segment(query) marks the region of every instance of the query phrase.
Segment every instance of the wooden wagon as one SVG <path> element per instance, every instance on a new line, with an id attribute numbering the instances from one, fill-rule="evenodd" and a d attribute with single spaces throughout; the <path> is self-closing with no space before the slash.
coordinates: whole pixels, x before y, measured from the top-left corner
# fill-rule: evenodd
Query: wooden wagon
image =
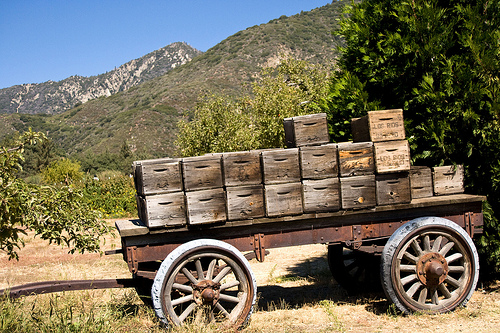
<path id="1" fill-rule="evenodd" d="M 402 312 L 409 313 L 424 311 L 438 313 L 450 311 L 467 303 L 475 289 L 479 273 L 479 260 L 472 238 L 482 231 L 483 219 L 482 206 L 485 196 L 463 194 L 463 169 L 459 166 L 434 168 L 432 177 L 430 168 L 410 167 L 408 145 L 404 138 L 401 110 L 387 110 L 353 121 L 353 132 L 360 142 L 329 144 L 324 114 L 286 119 L 285 124 L 287 145 L 291 148 L 206 155 L 192 158 L 139 161 L 134 164 L 138 206 L 140 219 L 117 221 L 116 226 L 121 238 L 122 248 L 107 254 L 122 253 L 133 279 L 112 280 L 51 282 L 14 288 L 10 291 L 11 297 L 23 294 L 92 288 L 132 287 L 151 295 L 155 312 L 164 324 L 181 324 L 190 318 L 216 320 L 238 327 L 248 322 L 255 304 L 257 292 L 256 280 L 248 263 L 248 259 L 264 260 L 268 249 L 309 244 L 324 244 L 328 246 L 328 263 L 335 280 L 348 290 L 360 290 L 374 283 L 381 283 L 387 296 Z"/>

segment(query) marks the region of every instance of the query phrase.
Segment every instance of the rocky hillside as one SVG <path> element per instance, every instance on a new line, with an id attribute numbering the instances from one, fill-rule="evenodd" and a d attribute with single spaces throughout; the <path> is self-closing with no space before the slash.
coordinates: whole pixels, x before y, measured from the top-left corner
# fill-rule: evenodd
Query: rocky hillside
<path id="1" fill-rule="evenodd" d="M 89 77 L 73 76 L 58 82 L 50 81 L 38 84 L 28 84 L 18 85 L 0 90 L 0 113 L 49 114 L 55 114 L 60 113 L 93 99 L 104 96 L 110 96 L 157 77 L 163 75 L 172 69 L 186 63 L 201 53 L 185 43 L 177 42 L 150 53 L 138 59 L 133 60 L 113 70 L 101 75 Z"/>

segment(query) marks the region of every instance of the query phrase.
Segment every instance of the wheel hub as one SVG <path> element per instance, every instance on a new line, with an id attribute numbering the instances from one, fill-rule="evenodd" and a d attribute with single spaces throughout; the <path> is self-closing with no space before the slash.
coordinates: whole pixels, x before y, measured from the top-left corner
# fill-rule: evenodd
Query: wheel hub
<path id="1" fill-rule="evenodd" d="M 440 254 L 436 252 L 432 252 L 424 255 L 420 258 L 417 264 L 417 275 L 421 283 L 427 286 L 437 286 L 442 283 L 443 283 L 447 276 L 449 271 L 447 262 L 445 258 Z"/>
<path id="2" fill-rule="evenodd" d="M 195 302 L 199 305 L 214 305 L 218 302 L 220 293 L 220 283 L 217 283 L 210 280 L 203 280 L 192 286 L 193 290 L 193 295 Z"/>

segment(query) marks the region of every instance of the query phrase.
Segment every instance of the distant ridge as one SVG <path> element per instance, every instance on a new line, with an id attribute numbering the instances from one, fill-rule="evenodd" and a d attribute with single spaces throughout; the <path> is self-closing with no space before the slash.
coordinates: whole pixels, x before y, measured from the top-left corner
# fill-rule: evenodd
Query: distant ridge
<path id="1" fill-rule="evenodd" d="M 52 81 L 36 84 L 22 84 L 0 90 L 0 113 L 56 114 L 72 108 L 77 105 L 102 96 L 110 96 L 157 77 L 163 75 L 172 69 L 186 63 L 198 55 L 202 53 L 185 43 L 177 42 L 150 53 L 140 58 L 132 60 L 109 72 L 91 77 L 73 76 L 57 82 Z"/>

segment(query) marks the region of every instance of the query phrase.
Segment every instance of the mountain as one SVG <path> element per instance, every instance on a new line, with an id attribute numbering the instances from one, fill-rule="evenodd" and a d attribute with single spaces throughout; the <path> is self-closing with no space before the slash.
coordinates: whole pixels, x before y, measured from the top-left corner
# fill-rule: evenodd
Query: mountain
<path id="1" fill-rule="evenodd" d="M 139 84 L 165 74 L 170 70 L 186 63 L 198 55 L 203 53 L 184 43 L 178 42 L 169 45 L 163 48 L 150 53 L 138 59 L 133 60 L 119 67 L 104 74 L 90 77 L 73 76 L 57 82 L 51 81 L 38 84 L 28 84 L 18 85 L 0 90 L 0 113 L 58 114 L 72 108 L 77 105 L 102 96 L 109 96 L 128 89 Z"/>
<path id="2" fill-rule="evenodd" d="M 175 152 L 173 142 L 176 136 L 178 120 L 189 116 L 200 95 L 207 92 L 222 93 L 238 96 L 249 92 L 251 83 L 258 79 L 262 68 L 277 65 L 282 57 L 290 56 L 299 59 L 304 59 L 314 63 L 332 64 L 335 60 L 337 45 L 342 41 L 330 32 L 339 26 L 337 22 L 345 1 L 333 1 L 331 4 L 289 17 L 283 16 L 261 25 L 250 27 L 229 37 L 210 49 L 183 65 L 175 68 L 163 75 L 126 90 L 107 97 L 102 97 L 86 102 L 60 114 L 49 116 L 20 114 L 0 115 L 0 134 L 26 130 L 30 125 L 33 129 L 46 132 L 61 147 L 69 154 L 117 152 L 126 144 L 133 152 L 155 157 L 174 156 Z"/>

